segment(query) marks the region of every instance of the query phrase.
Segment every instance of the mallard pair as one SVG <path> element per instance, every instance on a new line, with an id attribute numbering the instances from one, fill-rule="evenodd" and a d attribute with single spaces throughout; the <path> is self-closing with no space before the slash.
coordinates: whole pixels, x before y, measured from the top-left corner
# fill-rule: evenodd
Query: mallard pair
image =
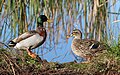
<path id="1" fill-rule="evenodd" d="M 32 57 L 32 58 L 36 58 L 37 55 L 31 51 L 31 50 L 36 48 L 40 46 L 45 42 L 47 35 L 47 33 L 45 27 L 44 28 L 43 23 L 47 21 L 48 22 L 52 21 L 50 20 L 44 15 L 40 15 L 37 19 L 37 26 L 36 30 L 29 31 L 24 33 L 16 38 L 10 41 L 9 45 L 10 47 L 14 47 L 16 49 L 23 49 L 27 51 L 28 55 Z"/>
<path id="2" fill-rule="evenodd" d="M 47 21 L 49 22 L 52 20 L 50 20 L 44 15 L 40 15 L 37 19 L 37 26 L 36 30 L 29 31 L 24 33 L 18 37 L 10 41 L 9 45 L 10 47 L 14 47 L 16 49 L 24 49 L 29 53 L 27 54 L 33 58 L 36 58 L 37 55 L 31 51 L 31 50 L 36 48 L 40 46 L 45 42 L 47 35 L 47 33 L 45 27 L 44 28 L 43 23 Z M 76 55 L 84 58 L 88 61 L 90 61 L 91 58 L 96 55 L 96 53 L 103 50 L 104 46 L 99 42 L 94 40 L 86 39 L 82 39 L 82 34 L 80 30 L 76 29 L 75 29 L 70 36 L 73 37 L 74 37 L 74 38 L 71 45 L 72 50 L 75 55 L 76 53 Z"/>
<path id="3" fill-rule="evenodd" d="M 93 58 L 91 57 L 97 56 L 95 55 L 103 50 L 105 50 L 105 46 L 101 43 L 95 40 L 87 39 L 82 39 L 82 32 L 78 29 L 74 29 L 76 30 L 73 30 L 71 34 L 70 33 L 69 37 L 74 37 L 72 41 L 71 47 L 74 54 L 76 54 L 76 55 L 81 57 L 87 60 L 84 62 L 91 62 L 89 61 Z"/>

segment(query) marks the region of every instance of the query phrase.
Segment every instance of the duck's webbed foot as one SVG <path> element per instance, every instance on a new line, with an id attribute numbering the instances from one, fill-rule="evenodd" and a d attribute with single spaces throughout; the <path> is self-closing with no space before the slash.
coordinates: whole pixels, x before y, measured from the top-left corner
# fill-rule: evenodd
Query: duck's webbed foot
<path id="1" fill-rule="evenodd" d="M 43 62 L 41 58 L 39 57 L 40 56 L 34 53 L 29 49 L 27 49 L 28 55 L 33 58 L 36 59 L 38 60 L 36 61 Z"/>
<path id="2" fill-rule="evenodd" d="M 28 55 L 32 57 L 32 58 L 36 58 L 38 56 L 36 54 L 31 51 L 32 50 L 27 49 Z"/>

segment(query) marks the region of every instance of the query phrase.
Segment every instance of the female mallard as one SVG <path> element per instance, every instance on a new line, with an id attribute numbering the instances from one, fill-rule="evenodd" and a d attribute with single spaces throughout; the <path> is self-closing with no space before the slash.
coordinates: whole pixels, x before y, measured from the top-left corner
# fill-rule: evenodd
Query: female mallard
<path id="1" fill-rule="evenodd" d="M 76 55 L 86 59 L 88 63 L 90 61 L 92 57 L 96 55 L 96 53 L 97 53 L 105 49 L 105 46 L 103 45 L 99 42 L 94 40 L 86 39 L 82 39 L 82 34 L 80 30 L 76 29 L 74 30 L 73 30 L 72 34 L 69 36 L 73 36 L 74 38 L 72 41 L 71 47 L 74 54 L 76 54 Z"/>
<path id="2" fill-rule="evenodd" d="M 44 28 L 43 23 L 47 21 L 51 21 L 49 20 L 48 19 L 45 15 L 40 15 L 37 19 L 37 26 L 36 30 L 29 31 L 24 33 L 18 37 L 10 41 L 9 45 L 10 47 L 14 47 L 16 49 L 26 49 L 28 53 L 28 56 L 29 54 L 32 58 L 36 58 L 37 55 L 33 53 L 32 52 L 31 50 L 36 48 L 44 43 L 46 39 L 47 35 L 46 29 Z"/>

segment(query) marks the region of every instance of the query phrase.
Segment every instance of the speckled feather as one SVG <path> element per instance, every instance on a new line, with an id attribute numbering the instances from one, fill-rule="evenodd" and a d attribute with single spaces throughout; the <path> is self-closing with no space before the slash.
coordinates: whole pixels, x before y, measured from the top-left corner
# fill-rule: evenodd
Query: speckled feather
<path id="1" fill-rule="evenodd" d="M 81 34 L 80 30 L 76 29 L 75 31 L 74 29 L 71 36 L 74 36 L 74 40 L 73 38 L 71 46 L 73 53 L 74 53 L 78 56 L 80 56 L 87 59 L 87 57 L 91 57 L 96 55 L 96 53 L 101 52 L 99 51 L 105 50 L 105 46 L 101 43 L 95 40 L 87 39 L 82 39 L 82 32 Z"/>

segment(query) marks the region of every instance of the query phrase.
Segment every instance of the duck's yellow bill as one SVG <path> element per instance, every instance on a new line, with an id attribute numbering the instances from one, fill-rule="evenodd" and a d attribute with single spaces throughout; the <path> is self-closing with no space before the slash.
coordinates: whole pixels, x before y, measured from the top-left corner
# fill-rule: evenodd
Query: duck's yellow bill
<path id="1" fill-rule="evenodd" d="M 52 19 L 48 19 L 47 22 L 51 22 L 50 23 L 54 21 Z"/>
<path id="2" fill-rule="evenodd" d="M 67 35 L 66 38 L 69 39 L 70 37 L 70 35 Z"/>

